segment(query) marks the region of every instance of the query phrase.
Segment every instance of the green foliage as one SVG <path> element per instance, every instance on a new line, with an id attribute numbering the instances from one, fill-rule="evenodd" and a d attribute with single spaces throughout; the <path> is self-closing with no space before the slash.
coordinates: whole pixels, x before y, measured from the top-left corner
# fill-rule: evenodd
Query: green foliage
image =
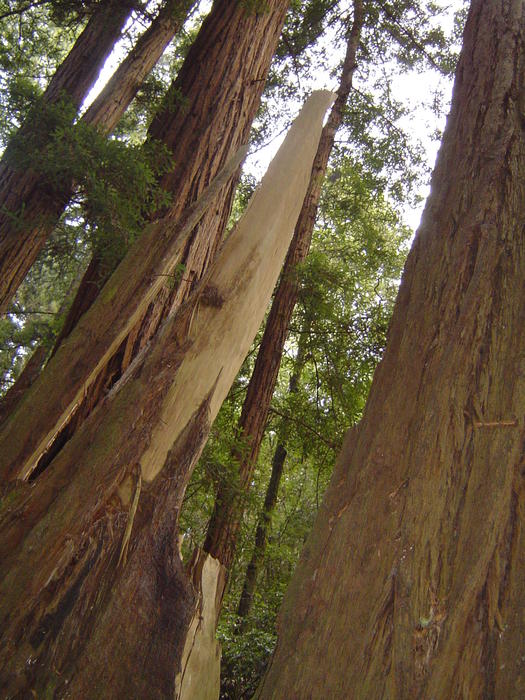
<path id="1" fill-rule="evenodd" d="M 167 148 L 161 144 L 149 141 L 142 146 L 136 146 L 114 138 L 108 138 L 82 121 L 73 124 L 75 108 L 64 98 L 56 105 L 36 105 L 31 116 L 32 130 L 14 136 L 9 149 L 9 157 L 17 168 L 30 168 L 44 175 L 52 188 L 59 193 L 69 191 L 71 183 L 75 183 L 78 201 L 82 204 L 84 217 L 93 247 L 108 258 L 108 264 L 121 258 L 123 252 L 142 230 L 148 217 L 169 204 L 168 194 L 158 186 L 159 178 L 171 168 L 171 159 Z"/>
<path id="2" fill-rule="evenodd" d="M 43 5 L 36 3 L 34 7 L 29 3 L 13 3 L 0 0 L 0 37 L 0 145 L 6 143 L 8 139 L 24 120 L 29 110 L 33 107 L 57 68 L 71 47 L 76 37 L 82 29 L 82 22 L 76 22 L 74 26 L 62 28 L 53 20 L 51 2 Z M 26 8 L 28 4 L 29 8 L 19 14 L 12 14 L 19 6 Z"/>

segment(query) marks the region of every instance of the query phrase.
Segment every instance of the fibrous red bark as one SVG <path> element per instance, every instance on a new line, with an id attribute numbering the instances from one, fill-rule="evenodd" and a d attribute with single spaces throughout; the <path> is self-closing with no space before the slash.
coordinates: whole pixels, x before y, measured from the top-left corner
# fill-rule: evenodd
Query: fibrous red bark
<path id="1" fill-rule="evenodd" d="M 523 242 L 525 219 L 525 138 L 523 129 L 525 22 L 524 0 L 473 0 L 464 35 L 464 45 L 457 70 L 452 106 L 433 178 L 430 197 L 404 272 L 384 358 L 377 370 L 361 424 L 348 435 L 323 505 L 281 611 L 277 651 L 257 698 L 299 697 L 362 698 L 522 698 L 525 692 L 525 579 L 523 489 L 525 390 L 525 252 Z"/>

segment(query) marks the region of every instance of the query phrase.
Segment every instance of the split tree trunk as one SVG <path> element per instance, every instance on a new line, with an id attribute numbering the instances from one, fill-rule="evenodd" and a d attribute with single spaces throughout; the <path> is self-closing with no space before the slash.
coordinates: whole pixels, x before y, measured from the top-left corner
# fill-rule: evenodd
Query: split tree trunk
<path id="1" fill-rule="evenodd" d="M 17 168 L 9 144 L 0 163 L 0 313 L 4 312 L 59 217 L 67 201 L 68 195 L 54 190 L 53 186 L 40 175 L 30 170 Z M 100 2 L 69 54 L 57 70 L 43 96 L 43 108 L 55 104 L 66 96 L 77 110 L 89 92 L 129 17 L 134 3 L 112 0 L 108 2 Z M 43 129 L 37 115 L 28 117 L 15 138 L 19 139 L 36 129 Z M 43 149 L 48 135 L 40 134 Z"/>
<path id="2" fill-rule="evenodd" d="M 314 94 L 296 121 L 233 235 L 228 239 L 210 273 L 186 305 L 168 319 L 146 352 L 32 486 L 18 483 L 0 505 L 0 686 L 6 695 L 93 698 L 165 698 L 174 696 L 176 673 L 182 674 L 181 664 L 190 620 L 195 612 L 194 588 L 182 569 L 177 544 L 177 521 L 186 485 L 208 435 L 212 423 L 250 347 L 270 299 L 303 200 L 325 112 L 333 96 L 326 92 Z"/>
<path id="3" fill-rule="evenodd" d="M 309 250 L 316 218 L 323 181 L 336 133 L 342 121 L 344 108 L 351 88 L 363 19 L 363 8 L 361 0 L 355 0 L 354 5 L 354 18 L 347 45 L 337 97 L 323 131 L 312 169 L 309 185 L 267 322 L 237 427 L 237 433 L 246 449 L 232 451 L 231 461 L 238 464 L 240 490 L 246 492 L 249 488 L 266 426 L 271 400 L 274 392 L 289 326 L 299 291 L 297 268 L 306 258 Z M 229 572 L 233 562 L 238 534 L 243 513 L 242 496 L 234 494 L 225 486 L 218 489 L 213 513 L 209 524 L 204 546 L 204 550 L 220 561 Z"/>
<path id="4" fill-rule="evenodd" d="M 377 369 L 362 423 L 348 435 L 323 505 L 281 610 L 278 647 L 257 698 L 325 697 L 336 698 L 501 698 L 517 700 L 525 696 L 525 559 L 524 555 L 525 333 L 525 182 L 524 93 L 525 3 L 521 0 L 473 0 L 468 18 L 449 117 L 423 220 L 405 269 L 383 361 Z"/>
<path id="5" fill-rule="evenodd" d="M 222 168 L 231 154 L 247 139 L 285 16 L 289 0 L 271 0 L 262 14 L 248 12 L 241 3 L 218 0 L 205 21 L 170 91 L 166 107 L 157 116 L 150 130 L 150 137 L 163 140 L 173 153 L 176 167 L 162 183 L 173 194 L 173 203 L 164 219 L 154 223 L 168 249 L 180 231 L 177 221 Z M 0 431 L 0 473 L 11 478 L 27 478 L 36 467 L 41 457 L 56 441 L 55 451 L 69 438 L 154 335 L 163 319 L 186 298 L 192 286 L 202 275 L 214 256 L 226 224 L 238 173 L 234 174 L 214 200 L 214 206 L 202 219 L 198 228 L 185 238 L 182 250 L 175 245 L 176 257 L 157 258 L 166 266 L 160 278 L 139 280 L 148 290 L 155 289 L 158 297 L 148 296 L 149 307 L 132 301 L 133 314 L 118 316 L 117 329 L 108 328 L 103 338 L 99 330 L 101 315 L 93 313 L 61 346 Z M 96 261 L 91 267 L 96 279 L 84 278 L 74 304 L 74 315 L 84 309 L 84 291 L 97 288 L 99 269 Z M 115 290 L 111 281 L 103 300 L 104 318 L 115 317 L 111 307 L 124 309 L 125 305 L 114 299 Z M 175 263 L 186 265 L 182 283 L 171 291 L 165 280 L 175 276 Z M 141 263 L 156 259 L 135 249 L 135 260 L 146 275 L 148 268 Z M 86 337 L 98 339 L 99 347 L 85 341 Z M 56 381 L 58 376 L 67 376 L 67 382 Z M 148 251 L 145 241 L 141 241 L 143 251 Z M 45 462 L 54 457 L 52 450 Z"/>

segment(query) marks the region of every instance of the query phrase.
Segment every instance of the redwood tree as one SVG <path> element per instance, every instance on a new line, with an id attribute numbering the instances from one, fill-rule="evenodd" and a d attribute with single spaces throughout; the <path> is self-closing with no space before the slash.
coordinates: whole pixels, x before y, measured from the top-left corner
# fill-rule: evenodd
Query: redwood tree
<path id="1" fill-rule="evenodd" d="M 38 132 L 41 148 L 45 148 L 50 135 L 47 131 L 46 122 L 50 119 L 42 116 L 45 110 L 65 99 L 77 110 L 81 105 L 95 81 L 131 13 L 134 3 L 130 1 L 112 0 L 108 2 L 100 2 L 66 58 L 58 68 L 42 97 L 38 110 L 33 110 L 5 152 L 0 163 L 0 312 L 4 311 L 49 234 L 42 234 L 41 226 L 49 227 L 48 218 L 52 218 L 51 231 L 68 197 L 53 191 L 53 187 L 34 171 L 17 165 L 16 144 L 20 145 L 31 133 Z"/>
<path id="2" fill-rule="evenodd" d="M 464 45 L 457 71 L 452 106 L 423 219 L 405 268 L 383 361 L 378 368 L 362 422 L 348 434 L 323 505 L 281 610 L 278 647 L 257 698 L 319 697 L 342 698 L 522 698 L 525 692 L 525 580 L 523 483 L 525 391 L 525 254 L 523 244 L 525 217 L 525 139 L 523 130 L 525 13 L 524 0 L 473 0 L 464 35 Z"/>

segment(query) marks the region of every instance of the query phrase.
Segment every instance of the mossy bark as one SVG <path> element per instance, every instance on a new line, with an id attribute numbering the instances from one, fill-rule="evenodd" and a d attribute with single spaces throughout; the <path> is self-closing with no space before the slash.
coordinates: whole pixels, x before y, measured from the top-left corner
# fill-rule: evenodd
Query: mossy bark
<path id="1" fill-rule="evenodd" d="M 284 603 L 280 618 L 278 647 L 257 698 L 323 697 L 338 698 L 522 698 L 525 693 L 525 565 L 523 531 L 524 520 L 525 370 L 525 196 L 524 71 L 525 7 L 523 0 L 474 0 L 470 9 L 454 89 L 452 105 L 423 219 L 405 268 L 384 358 L 377 370 L 362 422 L 348 437 L 321 510 Z"/>

